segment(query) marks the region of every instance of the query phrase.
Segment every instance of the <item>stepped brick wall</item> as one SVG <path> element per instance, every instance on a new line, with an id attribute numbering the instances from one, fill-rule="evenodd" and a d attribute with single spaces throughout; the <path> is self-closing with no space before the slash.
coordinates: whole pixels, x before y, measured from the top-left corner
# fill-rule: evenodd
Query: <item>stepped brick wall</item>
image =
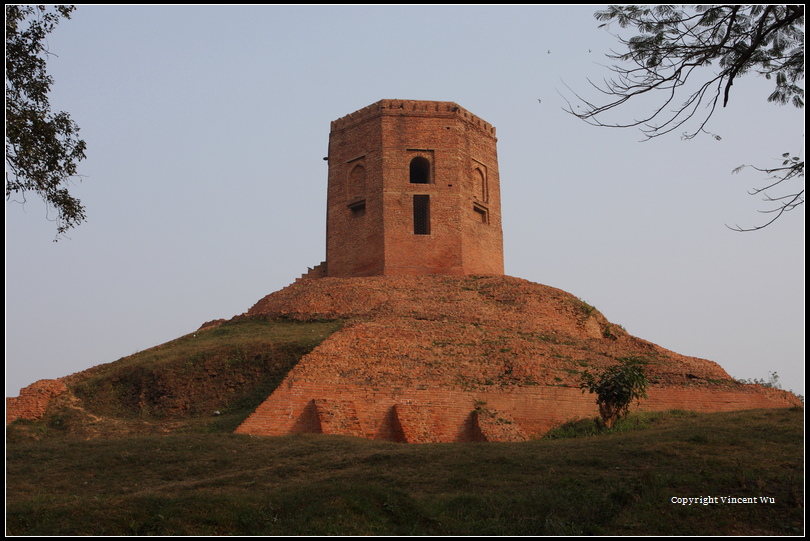
<path id="1" fill-rule="evenodd" d="M 798 398 L 788 392 L 737 383 L 718 365 L 708 360 L 683 356 L 634 337 L 607 321 L 599 312 L 564 291 L 515 278 L 494 276 L 478 277 L 425 276 L 415 277 L 326 278 L 290 286 L 261 300 L 247 314 L 307 319 L 341 317 L 350 319 L 346 326 L 302 359 L 272 395 L 236 430 L 240 433 L 275 435 L 302 432 L 341 434 L 404 442 L 479 441 L 521 441 L 568 420 L 598 416 L 594 395 L 582 394 L 578 384 L 583 370 L 596 370 L 615 364 L 618 359 L 632 357 L 645 360 L 652 386 L 641 410 L 684 409 L 707 412 L 800 405 Z"/>

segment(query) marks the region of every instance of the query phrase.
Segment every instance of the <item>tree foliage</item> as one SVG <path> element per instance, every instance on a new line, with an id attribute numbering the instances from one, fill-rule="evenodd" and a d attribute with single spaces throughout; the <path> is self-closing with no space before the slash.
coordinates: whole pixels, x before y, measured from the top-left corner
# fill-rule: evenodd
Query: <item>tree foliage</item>
<path id="1" fill-rule="evenodd" d="M 597 394 L 597 403 L 600 415 L 606 427 L 611 428 L 618 419 L 626 415 L 632 402 L 647 397 L 646 390 L 649 384 L 643 365 L 640 361 L 633 359 L 627 359 L 614 366 L 607 369 L 596 375 L 586 370 L 582 375 L 581 384 L 582 393 L 586 391 Z"/>
<path id="2" fill-rule="evenodd" d="M 69 19 L 75 6 L 60 5 L 49 9 L 44 6 L 6 5 L 6 196 L 9 201 L 16 193 L 24 202 L 27 192 L 35 192 L 55 213 L 54 220 L 57 226 L 57 237 L 85 220 L 85 210 L 80 201 L 69 193 L 68 187 L 72 178 L 77 178 L 77 163 L 85 157 L 85 142 L 78 137 L 79 128 L 66 112 L 51 112 L 48 95 L 54 80 L 46 72 L 46 60 L 51 54 L 47 47 L 47 38 L 63 17 Z"/>
<path id="3" fill-rule="evenodd" d="M 634 28 L 637 34 L 629 38 L 616 37 L 626 50 L 607 55 L 615 64 L 610 67 L 613 76 L 600 84 L 590 83 L 608 98 L 606 103 L 599 105 L 590 102 L 575 94 L 584 107 L 567 105 L 568 112 L 593 125 L 611 127 L 639 127 L 647 139 L 678 131 L 684 139 L 691 139 L 701 133 L 706 133 L 719 140 L 720 136 L 706 131 L 707 124 L 721 102 L 724 108 L 729 102 L 733 83 L 742 76 L 753 72 L 775 82 L 774 89 L 766 100 L 779 105 L 790 104 L 798 108 L 804 107 L 804 5 L 714 5 L 690 6 L 657 5 L 653 6 L 611 6 L 594 14 L 603 27 L 615 22 L 622 28 Z M 761 228 L 804 202 L 804 160 L 787 153 L 783 166 L 776 168 L 754 168 L 770 176 L 769 184 L 749 193 L 765 195 L 765 200 L 777 205 L 766 212 L 776 213 L 775 217 Z M 624 122 L 602 120 L 613 110 L 630 101 L 644 101 L 644 96 L 654 96 L 651 108 L 639 118 Z M 788 195 L 772 197 L 765 192 L 794 179 L 801 181 L 801 188 Z"/>

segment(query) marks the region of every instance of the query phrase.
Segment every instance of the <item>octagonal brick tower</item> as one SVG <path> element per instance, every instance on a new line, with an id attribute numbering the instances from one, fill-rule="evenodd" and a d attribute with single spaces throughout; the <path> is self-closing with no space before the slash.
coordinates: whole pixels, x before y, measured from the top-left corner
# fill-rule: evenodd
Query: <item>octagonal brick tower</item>
<path id="1" fill-rule="evenodd" d="M 327 208 L 327 275 L 331 277 L 436 274 L 503 274 L 503 250 L 495 128 L 453 102 L 398 100 L 383 100 L 332 122 L 328 158 L 329 166 Z"/>

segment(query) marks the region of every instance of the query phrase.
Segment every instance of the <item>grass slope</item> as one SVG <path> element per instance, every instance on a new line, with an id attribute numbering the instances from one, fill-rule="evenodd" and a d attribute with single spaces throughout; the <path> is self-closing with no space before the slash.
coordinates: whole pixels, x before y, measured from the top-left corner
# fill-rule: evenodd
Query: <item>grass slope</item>
<path id="1" fill-rule="evenodd" d="M 570 425 L 551 439 L 515 443 L 407 445 L 330 436 L 253 437 L 244 435 L 179 433 L 84 441 L 75 438 L 17 439 L 7 442 L 7 535 L 334 535 L 338 534 L 459 535 L 624 535 L 643 534 L 664 535 L 803 534 L 803 409 L 707 414 L 675 412 L 634 416 L 609 434 L 591 435 Z M 757 503 L 719 503 L 686 506 L 672 503 L 672 497 L 757 497 Z"/>
<path id="2" fill-rule="evenodd" d="M 214 328 L 196 332 L 121 359 L 63 378 L 71 393 L 56 399 L 40 422 L 15 421 L 7 431 L 7 438 L 38 438 L 59 436 L 104 437 L 155 432 L 231 432 L 270 395 L 297 362 L 343 324 L 340 320 L 303 322 L 258 317 L 233 321 Z"/>

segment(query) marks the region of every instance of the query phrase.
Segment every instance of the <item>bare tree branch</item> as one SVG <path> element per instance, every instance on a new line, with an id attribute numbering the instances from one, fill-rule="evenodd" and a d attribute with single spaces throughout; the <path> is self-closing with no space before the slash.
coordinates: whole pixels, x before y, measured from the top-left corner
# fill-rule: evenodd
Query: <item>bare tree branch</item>
<path id="1" fill-rule="evenodd" d="M 765 169 L 750 165 L 742 165 L 734 169 L 733 173 L 738 173 L 744 169 L 749 168 L 767 174 L 772 182 L 764 186 L 750 190 L 748 194 L 753 195 L 763 194 L 763 201 L 777 204 L 775 208 L 759 211 L 764 214 L 776 213 L 774 217 L 765 223 L 758 226 L 744 228 L 738 225 L 728 227 L 735 231 L 742 232 L 753 231 L 765 228 L 774 222 L 785 213 L 795 209 L 804 203 L 804 188 L 795 193 L 775 197 L 769 196 L 766 192 L 792 179 L 804 181 L 804 160 L 786 153 L 782 155 L 784 159 L 782 166 L 769 169 Z"/>
<path id="2" fill-rule="evenodd" d="M 645 6 L 621 5 L 594 13 L 602 28 L 613 22 L 623 28 L 633 28 L 637 33 L 629 38 L 614 36 L 627 51 L 620 53 L 613 51 L 606 55 L 613 63 L 608 68 L 614 75 L 598 84 L 589 79 L 588 83 L 609 100 L 603 104 L 596 104 L 570 89 L 573 99 L 565 98 L 565 111 L 594 126 L 618 128 L 638 127 L 647 141 L 679 130 L 683 139 L 692 139 L 703 132 L 719 140 L 720 136 L 709 131 L 707 127 L 722 97 L 722 107 L 728 106 L 733 84 L 741 76 L 752 72 L 775 80 L 775 88 L 767 101 L 804 108 L 804 89 L 800 84 L 804 79 L 804 5 L 715 5 L 681 6 L 665 5 Z M 792 158 L 781 168 L 770 169 L 747 166 L 775 177 L 775 181 L 764 188 L 753 190 L 755 195 L 791 180 L 803 180 L 803 160 Z M 752 228 L 732 227 L 739 231 L 761 230 L 783 214 L 802 205 L 804 188 L 787 196 L 775 197 L 766 196 L 766 201 L 779 203 L 778 207 L 763 212 L 776 212 L 778 216 L 763 226 Z M 608 115 L 630 101 L 641 101 L 645 96 L 658 100 L 641 117 L 626 121 L 609 120 Z"/>

